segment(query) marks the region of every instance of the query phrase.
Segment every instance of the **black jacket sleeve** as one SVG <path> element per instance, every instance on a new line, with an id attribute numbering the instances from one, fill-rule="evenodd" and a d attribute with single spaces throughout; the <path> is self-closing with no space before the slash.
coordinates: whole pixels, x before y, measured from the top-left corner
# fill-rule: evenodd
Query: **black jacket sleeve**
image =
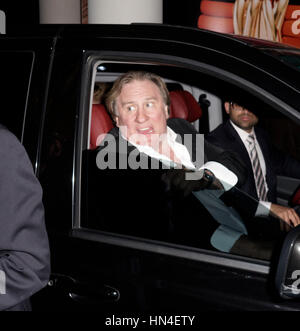
<path id="1" fill-rule="evenodd" d="M 234 173 L 238 178 L 237 187 L 240 187 L 245 181 L 247 177 L 247 171 L 246 167 L 243 162 L 240 158 L 235 152 L 226 150 L 218 146 L 212 144 L 205 140 L 205 145 L 204 145 L 207 161 L 212 161 L 219 162 Z"/>

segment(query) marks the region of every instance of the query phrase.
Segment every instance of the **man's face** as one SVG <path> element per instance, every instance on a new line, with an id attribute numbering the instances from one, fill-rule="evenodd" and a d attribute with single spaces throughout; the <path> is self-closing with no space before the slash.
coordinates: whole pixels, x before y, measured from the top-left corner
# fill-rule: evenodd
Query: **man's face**
<path id="1" fill-rule="evenodd" d="M 161 138 L 167 131 L 167 126 L 166 121 L 168 117 L 168 108 L 165 104 L 159 89 L 154 83 L 148 80 L 141 81 L 135 80 L 130 83 L 124 85 L 119 96 L 116 100 L 117 115 L 116 120 L 116 124 L 120 129 L 123 136 L 130 141 L 137 144 L 151 146 L 156 149 Z"/>
<path id="2" fill-rule="evenodd" d="M 258 118 L 250 111 L 243 107 L 238 105 L 239 104 L 233 103 L 225 102 L 225 109 L 230 118 L 232 122 L 240 128 L 250 133 L 252 130 L 253 126 L 255 126 L 258 122 Z"/>

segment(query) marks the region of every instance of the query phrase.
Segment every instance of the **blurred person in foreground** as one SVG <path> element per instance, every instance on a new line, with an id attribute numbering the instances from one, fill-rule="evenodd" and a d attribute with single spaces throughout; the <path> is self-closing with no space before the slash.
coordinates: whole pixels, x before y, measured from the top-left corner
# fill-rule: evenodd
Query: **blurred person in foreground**
<path id="1" fill-rule="evenodd" d="M 42 201 L 42 189 L 33 171 L 32 165 L 24 148 L 15 136 L 4 127 L 0 125 L 0 184 L 0 202 L 1 206 L 0 211 L 0 310 L 19 311 L 31 311 L 30 297 L 35 293 L 42 289 L 47 284 L 50 274 L 50 257 L 48 240 L 44 220 L 44 209 Z"/>

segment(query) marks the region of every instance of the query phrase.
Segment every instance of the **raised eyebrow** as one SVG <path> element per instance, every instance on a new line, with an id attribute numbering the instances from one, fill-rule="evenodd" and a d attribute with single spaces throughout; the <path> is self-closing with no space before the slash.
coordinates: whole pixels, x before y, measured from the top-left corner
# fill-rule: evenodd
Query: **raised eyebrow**
<path id="1" fill-rule="evenodd" d="M 122 107 L 129 105 L 132 105 L 136 103 L 133 101 L 127 101 L 122 103 L 121 104 Z M 147 97 L 149 98 L 145 98 L 145 101 L 149 102 L 150 101 L 157 101 L 157 98 L 155 97 Z"/>
<path id="2" fill-rule="evenodd" d="M 146 97 L 145 102 L 149 103 L 150 102 L 157 102 L 157 98 L 147 98 Z"/>
<path id="3" fill-rule="evenodd" d="M 129 105 L 131 105 L 136 104 L 132 101 L 128 101 L 130 102 L 125 102 L 121 103 L 122 108 L 123 107 Z"/>

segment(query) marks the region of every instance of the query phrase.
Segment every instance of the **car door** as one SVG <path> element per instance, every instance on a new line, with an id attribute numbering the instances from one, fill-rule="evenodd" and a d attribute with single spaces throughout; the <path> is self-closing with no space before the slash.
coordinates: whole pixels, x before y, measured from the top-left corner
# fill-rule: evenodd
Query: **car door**
<path id="1" fill-rule="evenodd" d="M 159 186 L 153 177 L 152 187 L 143 185 L 148 176 L 145 172 L 140 173 L 126 169 L 119 173 L 120 185 L 116 187 L 116 174 L 114 170 L 103 172 L 95 163 L 95 151 L 90 149 L 90 128 L 92 109 L 92 100 L 95 82 L 112 83 L 119 74 L 128 70 L 148 70 L 159 74 L 167 81 L 178 82 L 221 98 L 233 88 L 246 96 L 253 94 L 261 102 L 274 103 L 281 97 L 273 95 L 245 79 L 220 67 L 221 56 L 218 67 L 206 62 L 208 51 L 197 50 L 200 61 L 172 55 L 162 41 L 152 44 L 148 52 L 127 52 L 110 49 L 83 52 L 75 49 L 58 52 L 54 61 L 52 81 L 50 85 L 50 98 L 45 123 L 41 179 L 45 193 L 45 208 L 52 252 L 52 277 L 47 288 L 35 297 L 38 302 L 44 302 L 35 309 L 66 310 L 94 310 L 102 313 L 105 319 L 112 313 L 129 313 L 156 311 L 187 313 L 211 310 L 300 310 L 299 303 L 280 299 L 274 287 L 272 275 L 276 262 L 234 255 L 214 249 L 209 241 L 212 232 L 218 224 L 212 215 L 199 204 L 184 202 L 176 219 L 182 232 L 173 237 L 169 231 L 168 214 L 155 204 L 148 208 L 146 202 L 158 195 Z M 243 61 L 229 60 L 246 74 L 249 68 L 243 68 Z M 134 228 L 128 226 L 129 218 L 134 218 Z M 180 45 L 173 44 L 172 54 Z M 213 60 L 219 56 L 211 50 Z M 135 41 L 131 41 L 132 50 L 136 48 Z M 61 76 L 70 78 L 67 82 L 61 80 Z M 141 207 L 136 210 L 137 200 Z"/>

